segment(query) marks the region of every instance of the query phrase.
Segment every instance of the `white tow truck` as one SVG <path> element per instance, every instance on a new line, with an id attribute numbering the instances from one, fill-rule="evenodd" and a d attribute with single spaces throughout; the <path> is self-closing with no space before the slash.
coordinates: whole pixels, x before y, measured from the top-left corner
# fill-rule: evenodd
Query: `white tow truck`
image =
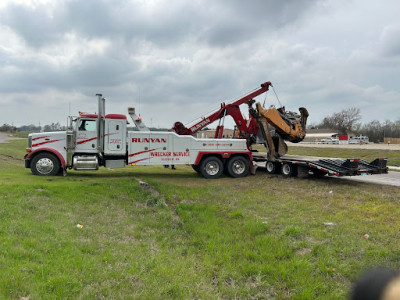
<path id="1" fill-rule="evenodd" d="M 69 117 L 67 131 L 35 133 L 29 135 L 29 145 L 25 159 L 25 167 L 30 169 L 34 175 L 53 175 L 62 174 L 66 175 L 67 169 L 82 170 L 98 170 L 101 165 L 107 168 L 122 168 L 128 165 L 190 165 L 205 178 L 219 178 L 224 171 L 233 177 L 242 177 L 255 170 L 253 163 L 252 153 L 248 147 L 246 139 L 198 139 L 187 135 L 183 136 L 172 132 L 160 132 L 150 131 L 136 114 L 133 108 L 129 108 L 129 113 L 138 131 L 127 131 L 127 117 L 122 114 L 105 114 L 105 99 L 98 93 L 98 113 L 81 113 L 76 117 Z"/>

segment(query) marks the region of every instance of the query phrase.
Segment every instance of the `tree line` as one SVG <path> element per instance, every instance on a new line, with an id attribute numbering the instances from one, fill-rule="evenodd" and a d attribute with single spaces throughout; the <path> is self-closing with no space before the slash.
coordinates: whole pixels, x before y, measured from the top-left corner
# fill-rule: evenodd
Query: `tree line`
<path id="1" fill-rule="evenodd" d="M 310 124 L 309 129 L 332 129 L 337 130 L 339 134 L 345 134 L 354 133 L 358 135 L 368 136 L 371 142 L 383 142 L 385 138 L 389 137 L 394 138 L 400 138 L 400 118 L 396 121 L 387 120 L 382 122 L 378 120 L 374 120 L 364 124 L 360 123 L 361 117 L 360 109 L 352 107 L 354 108 L 345 109 L 339 112 L 334 113 L 330 116 L 324 118 L 320 124 Z"/>
<path id="2" fill-rule="evenodd" d="M 32 124 L 28 125 L 25 125 L 18 127 L 5 123 L 1 126 L 0 127 L 0 132 L 18 132 L 16 131 L 23 132 L 38 132 L 45 131 L 43 132 L 56 131 L 61 131 L 66 130 L 66 126 L 61 126 L 59 122 L 55 123 L 54 123 L 42 126 L 37 126 Z"/>
<path id="3" fill-rule="evenodd" d="M 330 116 L 325 117 L 319 124 L 310 124 L 307 129 L 332 129 L 337 130 L 339 134 L 344 134 L 353 133 L 359 135 L 368 136 L 371 142 L 383 142 L 385 137 L 400 138 L 400 118 L 396 121 L 387 120 L 382 122 L 378 120 L 374 120 L 364 124 L 360 123 L 361 117 L 360 109 L 352 107 L 354 108 L 345 109 L 339 112 L 334 113 Z M 45 132 L 66 130 L 66 126 L 61 126 L 59 122 L 42 126 L 30 125 L 25 125 L 18 127 L 16 127 L 6 123 L 0 126 L 0 132 L 14 132 L 18 131 L 33 132 L 39 132 L 43 131 Z"/>

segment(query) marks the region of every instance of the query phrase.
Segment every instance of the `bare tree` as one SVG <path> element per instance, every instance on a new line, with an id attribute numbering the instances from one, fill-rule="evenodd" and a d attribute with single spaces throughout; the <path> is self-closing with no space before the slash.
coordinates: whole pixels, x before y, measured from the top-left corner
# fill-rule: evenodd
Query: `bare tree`
<path id="1" fill-rule="evenodd" d="M 359 127 L 357 122 L 361 120 L 361 116 L 360 109 L 352 107 L 352 108 L 346 109 L 332 115 L 324 118 L 322 122 L 321 127 L 326 128 L 330 128 L 338 130 L 340 134 L 345 134 L 349 131 L 355 130 Z"/>
<path id="2" fill-rule="evenodd" d="M 400 138 L 400 119 L 394 122 L 387 120 L 381 123 L 379 120 L 374 120 L 361 126 L 360 130 L 357 132 L 360 134 L 365 135 L 369 137 L 370 141 L 377 142 L 384 142 L 385 137 Z"/>

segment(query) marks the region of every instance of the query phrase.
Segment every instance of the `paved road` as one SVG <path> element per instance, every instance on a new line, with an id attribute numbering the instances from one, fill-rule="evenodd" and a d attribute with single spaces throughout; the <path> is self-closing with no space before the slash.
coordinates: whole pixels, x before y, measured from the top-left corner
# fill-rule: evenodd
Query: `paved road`
<path id="1" fill-rule="evenodd" d="M 387 185 L 396 186 L 400 187 L 400 172 L 393 171 L 389 171 L 389 173 L 387 174 L 372 175 L 348 177 L 334 178 L 340 180 L 356 181 L 360 182 L 378 184 L 383 185 Z"/>
<path id="2" fill-rule="evenodd" d="M 8 133 L 0 132 L 0 143 L 7 143 L 8 140 L 18 139 L 22 139 L 21 138 L 10 136 L 10 134 Z"/>

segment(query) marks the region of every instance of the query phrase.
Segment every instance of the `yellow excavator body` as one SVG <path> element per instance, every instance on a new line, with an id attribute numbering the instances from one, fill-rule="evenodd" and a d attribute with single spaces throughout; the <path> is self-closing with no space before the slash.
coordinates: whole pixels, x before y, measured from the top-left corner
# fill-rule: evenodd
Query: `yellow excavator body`
<path id="1" fill-rule="evenodd" d="M 259 127 L 265 140 L 265 145 L 271 158 L 277 158 L 286 154 L 288 149 L 284 140 L 287 140 L 291 142 L 297 143 L 303 140 L 306 134 L 306 126 L 308 115 L 309 115 L 307 109 L 303 107 L 299 108 L 300 115 L 291 113 L 289 114 L 284 111 L 284 108 L 277 109 L 272 106 L 265 110 L 259 102 L 256 104 Z M 277 134 L 271 135 L 270 124 L 275 130 Z"/>

